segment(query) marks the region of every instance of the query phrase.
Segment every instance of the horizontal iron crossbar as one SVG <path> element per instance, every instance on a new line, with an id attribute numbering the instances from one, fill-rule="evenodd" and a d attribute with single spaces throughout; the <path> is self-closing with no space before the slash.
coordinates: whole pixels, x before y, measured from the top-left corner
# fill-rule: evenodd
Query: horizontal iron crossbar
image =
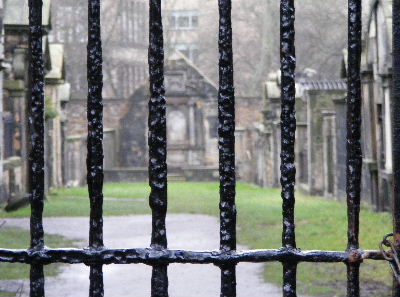
<path id="1" fill-rule="evenodd" d="M 280 249 L 275 249 L 253 250 L 232 252 L 214 251 L 199 251 L 177 250 L 164 249 L 160 250 L 149 248 L 117 249 L 105 249 L 97 250 L 96 249 L 64 249 L 22 250 L 0 249 L 0 262 L 12 262 L 32 264 L 42 264 L 59 263 L 78 264 L 83 263 L 88 265 L 97 264 L 132 264 L 139 263 L 151 265 L 163 263 L 212 264 L 220 265 L 227 264 L 233 264 L 241 262 L 270 262 L 274 261 L 287 262 L 349 262 L 356 263 L 367 259 L 374 260 L 384 260 L 380 251 L 374 250 L 332 251 L 313 250 L 305 251 L 284 248 Z"/>

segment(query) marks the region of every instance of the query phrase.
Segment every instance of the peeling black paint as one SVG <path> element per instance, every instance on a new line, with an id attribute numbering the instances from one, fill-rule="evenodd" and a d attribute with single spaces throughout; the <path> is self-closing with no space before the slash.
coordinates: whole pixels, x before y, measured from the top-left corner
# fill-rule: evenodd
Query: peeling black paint
<path id="1" fill-rule="evenodd" d="M 167 272 L 168 266 L 164 264 L 163 265 L 161 260 L 160 262 L 162 263 L 158 263 L 154 265 L 153 265 L 151 281 L 152 286 L 151 289 L 151 296 L 155 297 L 164 296 L 168 296 L 168 274 Z"/>
<path id="2" fill-rule="evenodd" d="M 163 29 L 161 11 L 161 0 L 149 0 L 149 49 L 148 54 L 150 89 L 149 112 L 148 126 L 149 130 L 148 134 L 149 156 L 149 184 L 151 188 L 149 203 L 152 210 L 152 226 L 151 247 L 158 249 L 167 249 L 167 240 L 165 220 L 167 209 L 167 164 L 166 160 L 167 156 L 166 121 L 166 107 L 164 81 L 164 59 L 163 36 Z M 164 297 L 168 296 L 168 286 L 167 265 L 153 265 L 151 292 L 152 297 Z"/>
<path id="3" fill-rule="evenodd" d="M 393 72 L 392 117 L 393 145 L 393 168 L 394 202 L 394 234 L 400 234 L 400 0 L 393 0 L 393 68 Z"/>
<path id="4" fill-rule="evenodd" d="M 283 262 L 283 296 L 288 297 L 295 297 L 297 296 L 296 291 L 296 281 L 297 263 L 295 262 Z"/>
<path id="5" fill-rule="evenodd" d="M 358 296 L 360 295 L 359 280 L 359 273 L 360 263 L 347 263 L 347 296 L 349 297 Z"/>
<path id="6" fill-rule="evenodd" d="M 103 85 L 102 62 L 103 64 L 102 55 L 101 28 L 100 19 L 100 0 L 88 0 L 88 34 L 87 57 L 87 76 L 88 86 L 87 109 L 88 128 L 87 147 L 87 179 L 90 203 L 90 218 L 89 241 L 89 248 L 94 250 L 103 248 L 103 182 L 104 177 L 103 170 L 103 108 L 102 91 Z M 90 266 L 90 277 L 89 297 L 100 297 L 104 296 L 102 265 Z"/>
<path id="7" fill-rule="evenodd" d="M 361 51 L 361 0 L 349 0 L 349 35 L 348 58 L 348 85 L 347 108 L 347 191 L 348 213 L 348 249 L 357 249 L 359 246 L 358 240 L 359 230 L 359 217 L 360 195 L 361 173 L 362 158 L 360 136 L 361 138 L 361 84 L 360 73 Z"/>
<path id="8" fill-rule="evenodd" d="M 29 40 L 30 58 L 30 112 L 29 125 L 30 142 L 31 148 L 29 158 L 30 165 L 31 211 L 32 211 L 30 224 L 31 226 L 31 248 L 38 249 L 42 248 L 44 244 L 42 218 L 44 194 L 44 70 L 42 44 L 42 27 L 41 23 L 42 13 L 41 14 L 42 4 L 41 0 L 29 0 L 29 6 L 30 36 Z"/>
<path id="9" fill-rule="evenodd" d="M 30 246 L 32 250 L 42 250 L 44 247 L 44 233 L 42 221 L 42 216 L 44 204 L 44 68 L 42 42 L 43 29 L 42 24 L 42 7 L 43 5 L 41 0 L 29 0 L 29 87 L 30 91 L 29 110 L 29 129 L 30 141 L 29 164 L 30 170 L 29 177 L 29 181 L 31 209 L 30 225 L 31 241 Z M 43 265 L 32 265 L 30 271 L 30 296 L 35 297 L 40 297 L 45 295 L 44 290 L 44 282 Z"/>
<path id="10" fill-rule="evenodd" d="M 236 250 L 236 220 L 235 191 L 236 184 L 235 167 L 235 104 L 234 85 L 233 62 L 232 37 L 231 14 L 232 5 L 230 0 L 218 0 L 219 10 L 219 82 L 218 105 L 218 116 L 219 120 L 218 133 L 219 161 L 220 193 L 220 250 L 227 252 Z M 236 264 L 221 266 L 221 290 L 220 297 L 227 296 L 233 297 L 236 296 Z"/>
<path id="11" fill-rule="evenodd" d="M 294 216 L 295 197 L 294 192 L 296 169 L 294 165 L 294 146 L 296 126 L 295 109 L 295 17 L 294 0 L 281 0 L 281 90 L 282 102 L 281 125 L 281 169 L 283 228 L 282 240 L 283 248 L 270 250 L 236 251 L 235 160 L 235 109 L 232 50 L 231 0 L 219 0 L 219 77 L 220 81 L 218 98 L 220 177 L 220 251 L 206 251 L 168 250 L 165 221 L 167 209 L 166 108 L 163 70 L 164 66 L 163 33 L 161 14 L 161 0 L 149 0 L 150 9 L 149 62 L 150 85 L 149 116 L 149 182 L 151 189 L 149 201 L 153 216 L 151 248 L 108 249 L 103 246 L 102 190 L 103 186 L 103 111 L 101 91 L 103 86 L 102 67 L 102 54 L 100 22 L 100 0 L 89 0 L 88 73 L 88 135 L 87 178 L 91 208 L 90 219 L 89 249 L 49 249 L 44 246 L 42 218 L 44 193 L 44 72 L 42 49 L 41 0 L 29 0 L 30 100 L 29 126 L 31 151 L 29 156 L 31 197 L 31 247 L 26 250 L 0 249 L 0 262 L 31 264 L 31 297 L 45 296 L 43 266 L 52 263 L 85 264 L 90 266 L 90 297 L 102 297 L 104 293 L 102 266 L 106 264 L 130 264 L 141 263 L 153 266 L 152 281 L 152 297 L 168 297 L 168 263 L 215 264 L 221 268 L 221 296 L 236 297 L 236 264 L 240 262 L 263 262 L 278 261 L 283 263 L 283 297 L 296 297 L 296 271 L 298 262 L 341 262 L 347 265 L 348 297 L 359 297 L 359 267 L 364 259 L 383 260 L 381 251 L 360 251 L 358 242 L 359 224 L 361 165 L 361 93 L 360 70 L 361 44 L 361 0 L 349 0 L 348 88 L 347 109 L 347 191 L 348 213 L 348 245 L 346 251 L 302 251 L 296 247 Z M 393 0 L 393 122 L 394 194 L 394 234 L 399 247 L 400 235 L 400 121 L 398 115 L 400 111 L 400 0 Z M 393 296 L 400 296 L 400 287 L 395 284 Z"/>
<path id="12" fill-rule="evenodd" d="M 346 263 L 350 262 L 354 263 L 358 263 L 368 259 L 373 260 L 382 260 L 384 259 L 380 251 L 376 250 L 372 251 L 359 251 L 359 257 L 354 257 L 354 254 L 347 251 L 342 252 L 336 251 L 322 251 L 318 250 L 306 251 L 301 251 L 297 249 L 286 248 L 263 250 L 237 251 L 238 252 L 208 251 L 170 250 L 163 249 L 163 250 L 148 248 L 118 249 L 103 249 L 99 250 L 87 249 L 52 249 L 46 248 L 42 250 L 18 250 L 0 249 L 0 262 L 18 263 L 39 264 L 62 263 L 77 264 L 84 263 L 88 265 L 105 264 L 129 264 L 142 263 L 148 265 L 175 263 L 208 264 L 214 264 L 220 266 L 229 265 L 233 265 L 240 262 L 250 262 L 257 263 L 277 261 L 284 262 L 321 262 L 330 263 L 341 262 Z"/>
<path id="13" fill-rule="evenodd" d="M 281 112 L 281 178 L 283 206 L 283 232 L 282 243 L 284 247 L 292 248 L 296 247 L 295 236 L 294 209 L 295 199 L 294 192 L 296 169 L 294 163 L 294 149 L 296 125 L 295 110 L 295 71 L 296 63 L 294 39 L 295 37 L 294 25 L 295 13 L 293 0 L 282 0 L 281 3 L 281 99 L 282 103 Z"/>
<path id="14" fill-rule="evenodd" d="M 89 297 L 93 297 L 104 296 L 104 290 L 103 277 L 102 264 L 98 264 L 96 265 L 92 265 L 90 268 L 90 274 L 89 278 L 90 280 L 89 293 Z"/>
<path id="15" fill-rule="evenodd" d="M 230 265 L 228 261 L 228 265 L 227 263 L 220 265 L 221 273 L 221 291 L 220 296 L 236 296 L 236 263 Z"/>
<path id="16" fill-rule="evenodd" d="M 395 234 L 395 244 L 397 248 L 397 253 L 400 253 L 400 177 L 400 0 L 393 0 L 392 18 L 393 24 L 392 31 L 393 29 L 393 53 L 392 57 L 393 61 L 393 65 L 392 69 L 393 73 L 393 82 L 392 105 L 392 131 L 393 135 L 392 139 L 393 145 L 392 144 L 393 156 L 393 234 Z M 393 282 L 393 296 L 400 296 L 400 285 L 395 279 Z"/>
<path id="17" fill-rule="evenodd" d="M 281 0 L 280 9 L 280 47 L 281 69 L 281 168 L 282 206 L 283 222 L 282 245 L 289 249 L 296 249 L 294 213 L 295 201 L 295 177 L 296 173 L 295 162 L 295 152 L 294 148 L 295 144 L 296 119 L 295 114 L 295 71 L 296 67 L 295 44 L 295 11 L 294 0 Z M 296 262 L 283 262 L 283 297 L 296 297 Z"/>
<path id="18" fill-rule="evenodd" d="M 348 0 L 348 70 L 347 119 L 347 157 L 346 174 L 347 182 L 346 186 L 347 202 L 348 224 L 348 241 L 347 250 L 357 250 L 359 247 L 359 222 L 360 202 L 361 180 L 362 157 L 361 148 L 361 84 L 360 69 L 362 45 L 361 41 L 362 35 L 361 16 L 361 0 Z M 349 263 L 347 271 L 347 297 L 357 297 L 360 295 L 359 290 L 359 263 Z"/>
<path id="19" fill-rule="evenodd" d="M 87 179 L 91 209 L 90 218 L 89 245 L 94 248 L 101 248 L 103 245 L 103 220 L 102 215 L 103 195 L 102 191 L 103 187 L 103 125 L 102 121 L 103 117 L 102 89 L 103 85 L 102 64 L 102 53 L 100 19 L 100 0 L 89 0 L 89 12 L 88 16 L 89 26 L 89 34 L 87 50 L 87 63 L 88 93 L 87 110 L 88 128 L 87 147 L 88 151 L 87 160 Z"/>
<path id="20" fill-rule="evenodd" d="M 30 297 L 43 297 L 45 296 L 44 285 L 45 280 L 44 278 L 43 265 L 37 264 L 33 264 L 35 265 L 31 265 L 30 272 Z"/>

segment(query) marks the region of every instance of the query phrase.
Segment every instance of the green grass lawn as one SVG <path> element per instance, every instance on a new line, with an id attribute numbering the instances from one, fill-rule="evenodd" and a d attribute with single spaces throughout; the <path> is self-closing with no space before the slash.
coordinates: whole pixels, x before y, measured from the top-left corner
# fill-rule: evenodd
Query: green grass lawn
<path id="1" fill-rule="evenodd" d="M 17 227 L 10 227 L 6 225 L 0 228 L 0 247 L 14 249 L 26 248 L 29 246 L 30 236 L 29 231 L 27 231 Z M 23 279 L 28 279 L 30 267 L 29 265 L 14 263 L 0 263 L 0 280 Z M 57 235 L 47 234 L 46 237 L 46 243 L 51 246 L 57 247 L 68 246 L 73 246 L 73 242 Z M 59 272 L 60 264 L 54 264 L 45 266 L 45 276 L 55 276 Z M 0 296 L 15 296 L 15 293 L 0 291 Z"/>
<path id="2" fill-rule="evenodd" d="M 246 184 L 237 184 L 238 236 L 239 243 L 258 249 L 265 248 L 279 248 L 281 244 L 281 208 L 280 189 L 265 189 Z M 318 197 L 310 197 L 297 193 L 296 210 L 296 229 L 297 245 L 302 249 L 317 249 L 344 250 L 346 246 L 347 217 L 345 204 Z M 218 207 L 219 196 L 217 183 L 169 183 L 169 190 L 168 212 L 173 213 L 186 213 L 207 214 L 217 216 L 219 212 Z M 345 296 L 346 268 L 344 264 L 315 264 L 301 263 L 298 269 L 298 286 L 299 292 L 321 296 Z M 150 214 L 147 198 L 149 194 L 148 184 L 137 184 L 106 184 L 104 190 L 105 197 L 120 198 L 133 198 L 131 200 L 104 201 L 104 215 Z M 89 216 L 89 206 L 88 199 L 81 199 L 88 196 L 86 188 L 70 188 L 53 191 L 45 205 L 44 216 Z M 361 216 L 360 237 L 362 249 L 377 249 L 382 236 L 391 231 L 391 216 L 387 213 L 374 213 L 367 207 L 363 207 Z M 388 286 L 391 282 L 389 266 L 385 263 L 366 261 L 362 266 L 361 285 L 363 289 L 363 296 L 389 296 Z M 282 268 L 279 263 L 266 264 L 265 273 L 266 280 L 280 285 Z M 29 215 L 29 207 L 12 213 L 0 213 L 0 217 L 24 217 Z"/>

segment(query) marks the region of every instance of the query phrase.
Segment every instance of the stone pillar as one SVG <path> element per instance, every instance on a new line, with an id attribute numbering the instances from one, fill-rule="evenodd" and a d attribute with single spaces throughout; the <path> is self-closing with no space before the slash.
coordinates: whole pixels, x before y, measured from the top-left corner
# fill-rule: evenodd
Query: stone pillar
<path id="1" fill-rule="evenodd" d="M 372 71 L 366 69 L 361 72 L 362 78 L 362 96 L 363 100 L 362 105 L 362 149 L 363 157 L 362 180 L 362 190 L 361 194 L 364 200 L 371 204 L 374 208 L 374 210 L 379 210 L 379 189 L 377 148 L 379 145 L 377 142 L 377 116 L 373 85 L 374 79 Z"/>
<path id="2" fill-rule="evenodd" d="M 336 136 L 335 134 L 336 150 L 336 155 L 335 166 L 334 171 L 336 178 L 334 185 L 334 192 L 337 199 L 345 201 L 346 197 L 346 109 L 346 102 L 345 98 L 333 98 L 335 114 L 336 114 L 335 118 Z"/>
<path id="3" fill-rule="evenodd" d="M 195 161 L 194 158 L 195 158 L 193 150 L 196 145 L 195 125 L 196 125 L 195 119 L 194 102 L 190 102 L 189 105 L 189 116 L 188 114 L 189 121 L 188 126 L 189 124 L 189 142 L 188 161 L 188 165 L 194 165 Z"/>
<path id="4" fill-rule="evenodd" d="M 10 103 L 13 105 L 13 113 L 15 122 L 19 124 L 19 138 L 16 142 L 17 147 L 15 149 L 17 156 L 21 157 L 21 180 L 16 182 L 21 184 L 20 190 L 24 193 L 28 193 L 28 133 L 27 129 L 28 121 L 27 114 L 26 97 L 26 93 L 25 84 L 23 80 L 8 80 L 4 82 L 4 89 L 8 91 Z"/>
<path id="5" fill-rule="evenodd" d="M 237 179 L 241 179 L 244 178 L 244 172 L 246 171 L 244 167 L 246 166 L 246 162 L 248 162 L 248 158 L 246 156 L 245 135 L 245 129 L 241 127 L 236 127 L 235 130 L 235 143 L 236 165 L 236 173 Z"/>
<path id="6" fill-rule="evenodd" d="M 274 176 L 272 186 L 275 187 L 280 187 L 280 179 L 281 173 L 280 168 L 281 160 L 280 156 L 281 148 L 281 125 L 280 120 L 277 120 L 272 123 L 272 135 L 273 149 L 272 147 L 273 153 L 273 168 Z"/>
<path id="7" fill-rule="evenodd" d="M 305 121 L 297 121 L 296 136 L 295 150 L 296 156 L 296 175 L 297 173 L 296 182 L 297 186 L 303 191 L 308 192 L 308 138 L 307 140 L 308 135 L 307 122 Z"/>
<path id="8" fill-rule="evenodd" d="M 385 171 L 388 173 L 392 173 L 392 137 L 391 114 L 390 98 L 391 96 L 390 89 L 390 85 L 385 79 L 383 84 L 384 106 L 384 118 L 385 134 L 384 139 L 385 137 Z"/>
<path id="9" fill-rule="evenodd" d="M 4 188 L 3 169 L 4 171 L 3 164 L 4 153 L 3 151 L 4 147 L 3 134 L 4 129 L 3 120 L 3 65 L 0 65 L 0 197 L 4 197 Z M 0 32 L 3 33 L 3 20 L 4 16 L 3 11 L 4 5 L 3 0 L 0 0 Z M 3 64 L 4 56 L 4 42 L 3 35 L 5 34 L 1 34 L 0 45 L 0 64 Z"/>
<path id="10" fill-rule="evenodd" d="M 335 111 L 327 109 L 325 110 L 321 110 L 322 118 L 322 126 L 323 148 L 323 158 L 324 192 L 324 196 L 331 197 L 335 197 L 335 183 L 336 177 L 334 172 L 334 168 L 336 161 L 336 143 L 335 120 Z"/>
<path id="11" fill-rule="evenodd" d="M 3 165 L 4 151 L 3 153 L 4 147 L 4 136 L 3 113 L 3 72 L 4 71 L 0 70 L 0 145 L 0 193 L 0 197 L 4 197 L 4 186 L 3 169 L 4 171 Z M 0 202 L 4 202 L 2 201 L 0 201 Z"/>
<path id="12" fill-rule="evenodd" d="M 382 210 L 390 210 L 393 202 L 393 193 L 391 189 L 393 188 L 393 169 L 392 146 L 392 133 L 391 110 L 391 81 L 392 79 L 390 74 L 381 75 L 382 81 L 383 107 L 383 122 L 384 130 L 382 135 L 384 144 L 384 168 L 380 172 L 381 181 L 380 190 L 381 201 L 382 205 L 380 206 Z"/>

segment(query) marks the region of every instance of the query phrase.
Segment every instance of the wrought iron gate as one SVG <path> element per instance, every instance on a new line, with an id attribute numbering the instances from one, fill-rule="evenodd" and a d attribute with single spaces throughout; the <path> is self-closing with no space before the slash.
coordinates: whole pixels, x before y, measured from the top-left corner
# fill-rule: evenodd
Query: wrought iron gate
<path id="1" fill-rule="evenodd" d="M 296 297 L 296 267 L 299 262 L 341 262 L 347 264 L 347 297 L 359 296 L 359 270 L 361 262 L 366 259 L 383 260 L 383 254 L 379 251 L 361 250 L 359 244 L 359 228 L 361 160 L 360 134 L 361 126 L 361 93 L 360 70 L 361 42 L 361 0 L 349 0 L 348 31 L 349 35 L 348 56 L 347 141 L 347 194 L 348 216 L 348 244 L 346 251 L 302 251 L 296 247 L 294 217 L 295 185 L 294 146 L 296 125 L 295 112 L 295 19 L 294 0 L 281 0 L 281 70 L 282 75 L 281 152 L 281 176 L 283 207 L 283 224 L 282 249 L 247 251 L 236 251 L 235 165 L 234 138 L 235 124 L 231 16 L 231 0 L 219 0 L 219 85 L 218 108 L 219 119 L 220 195 L 220 251 L 168 250 L 165 222 L 167 206 L 166 121 L 163 75 L 163 30 L 161 16 L 161 0 L 150 0 L 149 72 L 150 78 L 149 125 L 149 180 L 151 188 L 150 201 L 152 212 L 152 227 L 151 248 L 108 249 L 103 246 L 102 188 L 103 182 L 102 66 L 102 52 L 100 30 L 100 0 L 89 0 L 89 29 L 87 58 L 88 92 L 88 131 L 87 180 L 91 205 L 90 219 L 89 247 L 85 249 L 52 249 L 45 247 L 42 220 L 44 185 L 44 76 L 42 53 L 42 0 L 29 0 L 30 45 L 30 135 L 31 139 L 30 166 L 31 207 L 31 247 L 26 250 L 0 249 L 0 261 L 31 264 L 30 281 L 30 295 L 34 297 L 45 296 L 43 265 L 54 263 L 83 263 L 90 266 L 90 296 L 104 296 L 102 264 L 125 264 L 144 263 L 153 267 L 151 286 L 151 296 L 168 296 L 168 283 L 167 268 L 170 263 L 214 264 L 221 268 L 221 296 L 236 296 L 235 265 L 240 262 L 259 262 L 278 261 L 283 264 L 283 297 Z M 393 122 L 394 180 L 394 227 L 395 249 L 400 249 L 400 0 L 393 0 Z M 400 296 L 400 286 L 394 281 L 393 296 Z"/>

